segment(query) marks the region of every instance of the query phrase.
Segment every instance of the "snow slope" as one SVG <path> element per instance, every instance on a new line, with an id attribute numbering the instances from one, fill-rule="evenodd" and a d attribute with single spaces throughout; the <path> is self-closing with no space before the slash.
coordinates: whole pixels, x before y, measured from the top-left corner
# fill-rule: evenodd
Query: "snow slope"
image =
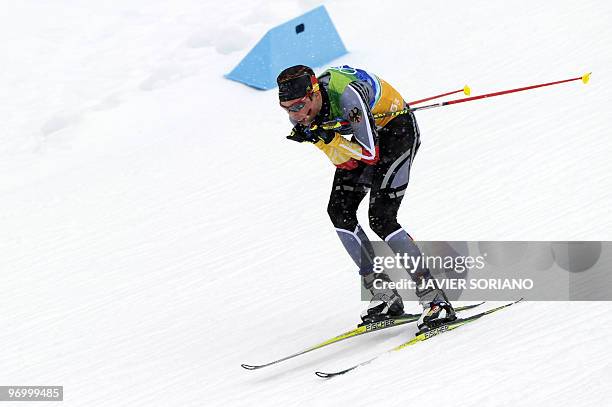
<path id="1" fill-rule="evenodd" d="M 0 385 L 64 385 L 65 406 L 315 405 L 422 404 L 430 401 L 479 406 L 606 404 L 612 377 L 606 339 L 612 334 L 611 303 L 524 303 L 487 319 L 380 360 L 349 375 L 325 382 L 312 375 L 313 370 L 343 368 L 411 338 L 412 329 L 393 329 L 368 338 L 355 339 L 263 371 L 245 372 L 239 363 L 259 363 L 296 351 L 353 326 L 363 305 L 358 299 L 359 281 L 324 212 L 334 169 L 316 149 L 283 140 L 290 128 L 273 92 L 260 92 L 222 78 L 270 27 L 319 5 L 313 1 L 111 1 L 92 3 L 65 0 L 46 4 L 31 0 L 5 3 L 0 19 L 0 114 L 0 269 L 2 280 L 0 302 Z M 405 228 L 419 240 L 611 240 L 609 136 L 612 52 L 610 48 L 612 4 L 602 1 L 540 3 L 491 1 L 406 3 L 354 1 L 325 2 L 350 53 L 334 63 L 363 67 L 381 75 L 411 100 L 470 84 L 475 94 L 577 76 L 593 70 L 591 84 L 574 83 L 417 113 L 423 140 L 411 177 L 411 184 L 399 217 Z"/>

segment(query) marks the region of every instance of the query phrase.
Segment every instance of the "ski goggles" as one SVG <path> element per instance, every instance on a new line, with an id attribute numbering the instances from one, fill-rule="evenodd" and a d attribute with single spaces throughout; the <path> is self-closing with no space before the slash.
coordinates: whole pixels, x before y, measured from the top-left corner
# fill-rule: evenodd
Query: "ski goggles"
<path id="1" fill-rule="evenodd" d="M 279 105 L 289 112 L 298 112 L 304 108 L 306 104 L 306 98 L 309 98 L 313 92 L 309 92 L 302 98 L 296 102 L 289 106 L 283 106 L 279 101 Z"/>

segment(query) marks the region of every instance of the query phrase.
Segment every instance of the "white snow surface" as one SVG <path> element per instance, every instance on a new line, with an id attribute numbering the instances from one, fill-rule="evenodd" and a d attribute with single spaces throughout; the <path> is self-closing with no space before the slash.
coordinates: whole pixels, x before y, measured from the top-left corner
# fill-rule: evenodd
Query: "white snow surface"
<path id="1" fill-rule="evenodd" d="M 365 304 L 359 301 L 359 278 L 327 218 L 326 209 L 334 168 L 317 149 L 284 140 L 290 127 L 273 91 L 261 92 L 223 78 L 269 28 L 318 6 L 316 1 L 107 0 L 103 2 L 22 0 L 4 2 L 0 14 L 0 277 L 0 385 L 63 385 L 66 406 L 402 405 L 539 406 L 608 405 L 612 373 L 608 342 L 612 332 L 612 307 L 609 302 L 529 302 L 405 350 L 331 381 L 318 380 L 312 372 L 345 368 L 412 338 L 413 325 L 347 341 L 258 372 L 243 371 L 239 363 L 265 363 L 352 328 Z M 417 240 L 611 240 L 611 123 L 612 3 L 603 0 L 546 2 L 485 0 L 420 2 L 341 0 L 325 3 L 350 53 L 334 62 L 369 69 L 391 83 L 410 101 L 470 84 L 474 95 L 594 73 L 588 86 L 577 82 L 416 113 L 424 140 L 411 174 L 411 182 L 398 219 Z M 372 239 L 364 209 L 359 214 Z"/>

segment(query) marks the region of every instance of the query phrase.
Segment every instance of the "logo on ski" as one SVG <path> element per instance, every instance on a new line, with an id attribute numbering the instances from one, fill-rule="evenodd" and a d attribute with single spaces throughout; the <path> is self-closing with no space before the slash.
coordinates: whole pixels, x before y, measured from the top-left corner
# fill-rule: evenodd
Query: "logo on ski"
<path id="1" fill-rule="evenodd" d="M 425 338 L 428 339 L 439 334 L 443 333 L 449 329 L 448 325 L 442 325 L 442 326 L 435 328 L 426 332 L 425 333 Z"/>
<path id="2" fill-rule="evenodd" d="M 391 319 L 387 320 L 386 320 L 373 323 L 370 323 L 366 325 L 366 330 L 367 332 L 372 331 L 379 329 L 383 329 L 393 325 L 395 324 L 395 321 Z"/>

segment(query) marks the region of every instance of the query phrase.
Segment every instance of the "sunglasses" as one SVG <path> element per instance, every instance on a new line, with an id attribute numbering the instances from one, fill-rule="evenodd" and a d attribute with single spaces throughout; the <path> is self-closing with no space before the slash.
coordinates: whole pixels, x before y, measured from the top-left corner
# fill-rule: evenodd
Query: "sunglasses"
<path id="1" fill-rule="evenodd" d="M 305 96 L 291 105 L 287 107 L 288 106 L 283 106 L 279 101 L 279 105 L 287 111 L 290 112 L 298 112 L 304 108 L 306 104 L 306 100 L 307 98 L 311 98 L 312 92 L 308 92 Z"/>

